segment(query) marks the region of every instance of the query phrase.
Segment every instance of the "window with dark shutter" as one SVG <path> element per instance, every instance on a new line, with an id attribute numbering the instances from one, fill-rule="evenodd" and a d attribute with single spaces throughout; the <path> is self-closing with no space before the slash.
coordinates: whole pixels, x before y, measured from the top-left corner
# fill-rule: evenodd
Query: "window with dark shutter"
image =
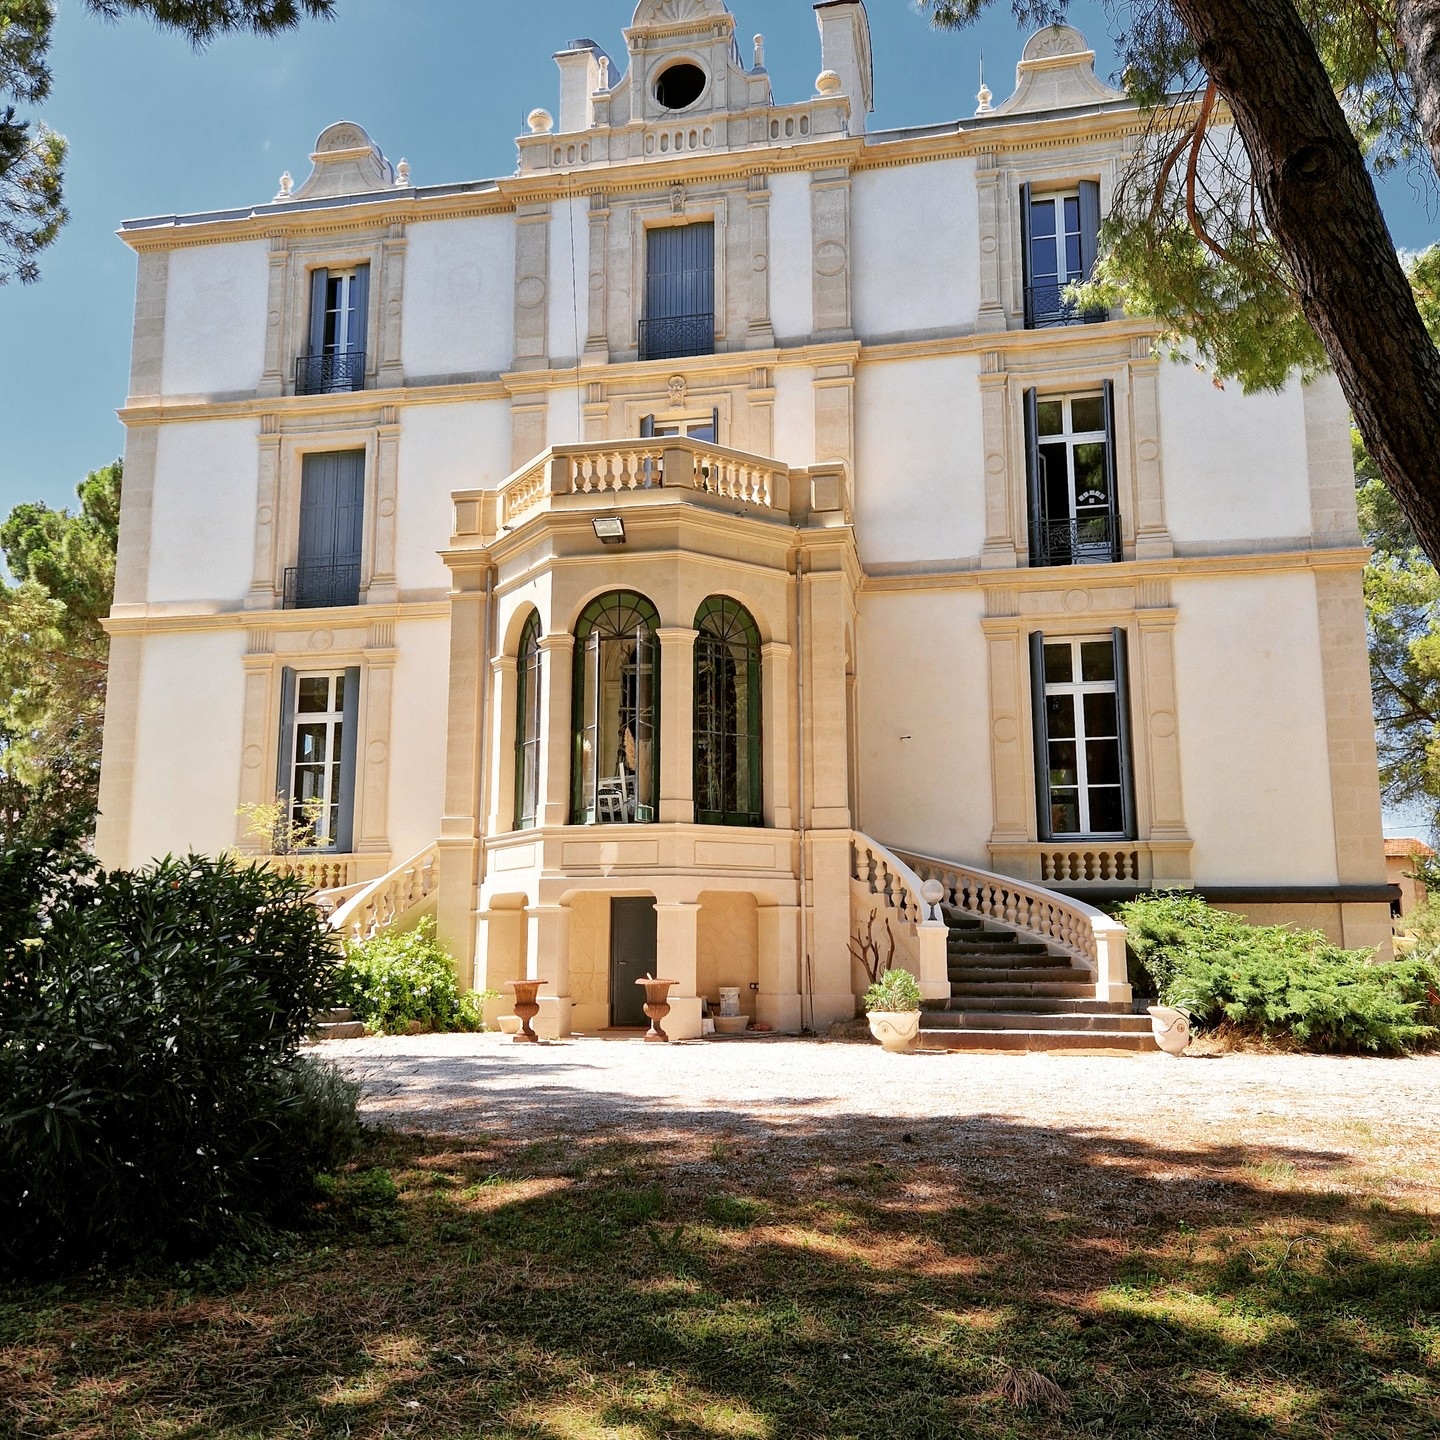
<path id="1" fill-rule="evenodd" d="M 714 226 L 711 221 L 688 225 L 653 228 L 647 231 L 644 315 L 640 322 L 639 347 L 641 360 L 666 359 L 709 354 L 714 352 Z"/>
<path id="2" fill-rule="evenodd" d="M 311 272 L 309 336 L 306 354 L 297 361 L 296 388 L 297 394 L 320 394 L 364 389 L 368 311 L 369 266 L 362 264 L 347 270 L 316 269 Z"/>
<path id="3" fill-rule="evenodd" d="M 1104 310 L 1079 311 L 1065 296 L 1066 287 L 1090 278 L 1097 255 L 1100 218 L 1098 182 L 1083 181 L 1073 190 L 1038 193 L 1029 183 L 1021 186 L 1022 259 L 1025 326 L 1035 328 L 1102 321 L 1109 317 Z"/>
<path id="4" fill-rule="evenodd" d="M 306 674 L 288 668 L 282 669 L 278 781 L 277 789 L 284 807 L 286 848 L 351 852 L 354 844 L 354 805 L 358 732 L 359 666 L 324 674 Z"/>
<path id="5" fill-rule="evenodd" d="M 1122 536 L 1117 503 L 1113 385 L 1106 381 L 1099 394 L 1042 396 L 1033 388 L 1024 394 L 1029 552 L 1031 566 L 1106 563 L 1123 559 Z"/>
<path id="6" fill-rule="evenodd" d="M 364 518 L 365 451 L 348 451 L 306 454 L 302 461 L 298 562 L 285 573 L 284 603 L 286 608 L 309 608 L 356 605 L 359 597 Z"/>
<path id="7" fill-rule="evenodd" d="M 1071 836 L 1136 837 L 1136 827 L 1130 728 L 1127 635 L 1118 627 L 1104 636 L 1048 637 L 1037 631 L 1029 636 L 1037 801 L 1037 834 L 1042 841 Z"/>

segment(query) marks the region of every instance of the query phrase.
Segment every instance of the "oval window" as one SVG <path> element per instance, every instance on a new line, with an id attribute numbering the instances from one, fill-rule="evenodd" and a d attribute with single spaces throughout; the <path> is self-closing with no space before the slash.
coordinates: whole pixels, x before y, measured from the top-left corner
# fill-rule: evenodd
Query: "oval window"
<path id="1" fill-rule="evenodd" d="M 658 77 L 655 87 L 655 98 L 662 107 L 671 110 L 680 110 L 692 105 L 703 93 L 706 83 L 705 73 L 694 63 L 682 62 L 668 68 Z"/>

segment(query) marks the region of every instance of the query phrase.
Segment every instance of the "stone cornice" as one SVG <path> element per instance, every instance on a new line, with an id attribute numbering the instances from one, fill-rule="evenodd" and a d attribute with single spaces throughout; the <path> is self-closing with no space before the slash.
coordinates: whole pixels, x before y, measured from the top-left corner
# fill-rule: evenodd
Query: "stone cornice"
<path id="1" fill-rule="evenodd" d="M 1041 149 L 1061 151 L 1084 143 L 1129 148 L 1150 124 L 1132 105 L 984 122 L 960 121 L 931 132 L 816 139 L 794 146 L 765 141 L 730 151 L 630 159 L 549 173 L 418 189 L 370 192 L 335 199 L 322 206 L 302 202 L 129 221 L 116 233 L 135 252 L 349 231 L 381 230 L 397 224 L 514 212 L 517 206 L 597 194 L 633 194 L 681 185 L 728 184 L 757 175 L 844 167 L 856 171 L 983 155 L 992 164 L 997 157 Z"/>
<path id="2" fill-rule="evenodd" d="M 450 599 L 413 601 L 382 605 L 313 609 L 199 611 L 171 610 L 156 612 L 142 606 L 127 607 L 123 613 L 114 613 L 100 622 L 110 636 L 206 632 L 232 630 L 260 630 L 293 633 L 367 629 L 377 622 L 416 621 L 449 619 Z"/>
<path id="3" fill-rule="evenodd" d="M 1362 570 L 1371 553 L 1364 547 L 1338 547 L 1232 554 L 1191 555 L 1081 567 L 993 569 L 974 568 L 950 571 L 900 570 L 883 574 L 866 573 L 861 586 L 862 593 L 896 593 L 943 590 L 1081 590 L 1097 586 L 1107 588 L 1160 578 L 1189 579 L 1251 574 L 1331 570 Z"/>

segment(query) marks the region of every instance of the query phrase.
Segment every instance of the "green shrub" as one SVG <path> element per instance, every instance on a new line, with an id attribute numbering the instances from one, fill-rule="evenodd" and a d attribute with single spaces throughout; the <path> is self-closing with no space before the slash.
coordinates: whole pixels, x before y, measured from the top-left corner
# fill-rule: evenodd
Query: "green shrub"
<path id="1" fill-rule="evenodd" d="M 348 945 L 339 977 L 340 1003 L 351 1009 L 372 1030 L 387 1033 L 403 1032 L 413 1024 L 435 1031 L 484 1030 L 481 1007 L 494 991 L 461 993 L 456 977 L 454 961 L 436 940 L 434 919 L 426 916 L 413 930 L 401 933 L 385 933 Z"/>
<path id="2" fill-rule="evenodd" d="M 26 849 L 0 853 L 0 1270 L 51 1271 L 102 1262 L 186 1259 L 297 1216 L 313 1192 L 315 1174 L 344 1160 L 356 1142 L 355 1087 L 297 1055 L 319 1012 L 333 1003 L 336 951 L 332 937 L 299 881 L 228 859 L 166 859 L 138 872 L 104 872 L 89 856 Z"/>
<path id="3" fill-rule="evenodd" d="M 863 999 L 864 1011 L 899 1012 L 914 1012 L 920 1010 L 922 997 L 916 978 L 905 969 L 891 968 L 883 973 L 879 980 L 868 988 Z"/>
<path id="4" fill-rule="evenodd" d="M 1131 951 L 1154 983 L 1161 1002 L 1185 1010 L 1202 1025 L 1229 1023 L 1240 1031 L 1318 1051 L 1402 1053 L 1430 1042 L 1436 1035 L 1434 1005 L 1440 986 L 1440 966 L 1426 959 L 1375 961 L 1368 950 L 1342 950 L 1321 933 L 1282 926 L 1253 926 L 1189 893 L 1160 893 L 1117 906 L 1116 916 L 1127 926 Z"/>

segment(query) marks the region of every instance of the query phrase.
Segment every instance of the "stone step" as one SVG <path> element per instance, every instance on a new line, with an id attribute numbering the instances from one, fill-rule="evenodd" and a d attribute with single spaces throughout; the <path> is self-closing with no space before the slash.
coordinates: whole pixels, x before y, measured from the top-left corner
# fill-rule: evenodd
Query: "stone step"
<path id="1" fill-rule="evenodd" d="M 1067 955 L 1052 955 L 1048 950 L 1041 950 L 1040 955 L 1034 955 L 1026 950 L 1016 953 L 1006 950 L 949 950 L 944 957 L 951 969 L 968 969 L 977 967 L 982 970 L 1000 968 L 1010 971 L 1026 966 L 1043 969 L 1058 965 L 1071 965 Z"/>
<path id="2" fill-rule="evenodd" d="M 317 1023 L 328 1024 L 344 1023 L 352 1021 L 356 1018 L 352 1009 L 346 1008 L 333 1008 L 320 1013 L 317 1018 Z"/>
<path id="3" fill-rule="evenodd" d="M 1149 1016 L 1110 1014 L 1051 1014 L 1026 1012 L 974 1010 L 968 1007 L 922 1015 L 921 1029 L 948 1030 L 957 1029 L 1083 1031 L 1090 1033 L 1133 1034 L 1152 1035 Z"/>
<path id="4" fill-rule="evenodd" d="M 1010 932 L 997 932 L 981 930 L 952 933 L 947 937 L 947 947 L 978 950 L 995 948 L 1012 949 L 1030 952 L 1043 952 L 1048 948 L 1044 943 L 1020 939 Z"/>
<path id="5" fill-rule="evenodd" d="M 1085 983 L 1033 982 L 1005 981 L 995 982 L 979 981 L 951 982 L 952 998 L 990 997 L 1016 998 L 1089 999 L 1094 997 L 1094 987 L 1087 977 Z"/>
<path id="6" fill-rule="evenodd" d="M 353 1010 L 346 1008 L 333 1008 L 320 1014 L 311 1037 L 317 1040 L 330 1040 L 364 1038 L 368 1033 L 364 1023 L 355 1018 Z"/>
<path id="7" fill-rule="evenodd" d="M 948 1010 L 1018 1012 L 1043 1014 L 1110 1015 L 1129 1015 L 1133 1013 L 1130 1006 L 1121 1002 L 1100 1001 L 1093 998 L 1067 999 L 1000 995 L 992 996 L 967 996 L 962 999 L 924 1001 L 921 1008 L 927 1012 L 943 1013 Z"/>
<path id="8" fill-rule="evenodd" d="M 1156 1053 L 1157 1047 L 1152 1034 L 1135 1032 L 1113 1033 L 1074 1029 L 1066 1030 L 943 1029 L 921 1028 L 918 1047 L 923 1050 L 1039 1052 L 1060 1050 L 1117 1051 Z"/>
<path id="9" fill-rule="evenodd" d="M 1040 967 L 1036 966 L 1013 968 L 1001 965 L 952 967 L 947 971 L 952 985 L 991 984 L 1015 982 L 1026 986 L 1040 983 L 1061 984 L 1081 984 L 1093 988 L 1093 978 L 1089 971 L 1075 967 L 1061 966 Z"/>

